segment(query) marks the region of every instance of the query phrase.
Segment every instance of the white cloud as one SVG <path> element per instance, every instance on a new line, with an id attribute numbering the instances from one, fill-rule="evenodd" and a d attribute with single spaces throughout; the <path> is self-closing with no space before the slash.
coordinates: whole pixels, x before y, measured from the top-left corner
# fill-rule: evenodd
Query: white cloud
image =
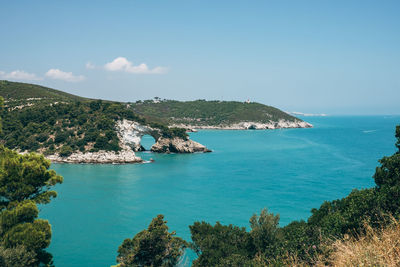
<path id="1" fill-rule="evenodd" d="M 90 62 L 87 62 L 85 66 L 86 66 L 86 69 L 94 69 L 97 67 L 95 65 Z"/>
<path id="2" fill-rule="evenodd" d="M 40 77 L 38 77 L 34 74 L 19 70 L 17 70 L 7 73 L 3 71 L 0 71 L 0 78 L 4 79 L 21 80 L 42 80 L 42 78 Z"/>
<path id="3" fill-rule="evenodd" d="M 86 78 L 82 75 L 73 75 L 72 72 L 65 72 L 58 69 L 50 69 L 50 70 L 46 72 L 45 76 L 49 78 L 54 79 L 63 80 L 69 82 L 79 82 L 84 80 Z"/>
<path id="4" fill-rule="evenodd" d="M 113 60 L 113 61 L 108 63 L 104 65 L 104 68 L 109 71 L 118 71 L 131 73 L 138 74 L 162 74 L 167 73 L 168 69 L 164 67 L 156 67 L 152 69 L 151 69 L 146 65 L 148 64 L 143 63 L 136 66 L 131 62 L 129 61 L 124 57 L 118 57 Z"/>

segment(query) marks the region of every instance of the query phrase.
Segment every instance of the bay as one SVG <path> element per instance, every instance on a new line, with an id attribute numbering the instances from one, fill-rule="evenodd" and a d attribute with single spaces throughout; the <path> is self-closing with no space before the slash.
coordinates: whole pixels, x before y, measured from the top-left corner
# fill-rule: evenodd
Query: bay
<path id="1" fill-rule="evenodd" d="M 153 158 L 156 162 L 149 164 L 117 165 L 53 164 L 52 168 L 64 177 L 64 183 L 55 187 L 59 196 L 49 204 L 41 207 L 41 217 L 49 220 L 52 225 L 53 237 L 48 251 L 54 255 L 55 266 L 109 266 L 115 263 L 118 247 L 125 238 L 130 238 L 147 227 L 152 218 L 159 214 L 164 214 L 170 228 L 186 240 L 190 240 L 189 225 L 202 220 L 212 223 L 219 221 L 224 224 L 232 224 L 248 227 L 249 216 L 265 207 L 281 216 L 281 225 L 300 219 L 307 219 L 312 208 L 318 208 L 324 200 L 332 200 L 346 196 L 353 188 L 366 188 L 374 185 L 372 176 L 380 158 L 395 153 L 394 127 L 400 123 L 400 116 L 329 116 L 302 118 L 315 125 L 310 129 L 292 129 L 253 131 L 201 131 L 191 134 L 191 138 L 209 147 L 214 152 L 205 154 L 174 154 L 166 155 L 147 153 L 139 154 L 146 159 Z M 149 137 L 144 137 L 144 147 L 150 147 L 153 140 Z M 181 265 L 188 265 L 193 255 L 188 254 Z"/>

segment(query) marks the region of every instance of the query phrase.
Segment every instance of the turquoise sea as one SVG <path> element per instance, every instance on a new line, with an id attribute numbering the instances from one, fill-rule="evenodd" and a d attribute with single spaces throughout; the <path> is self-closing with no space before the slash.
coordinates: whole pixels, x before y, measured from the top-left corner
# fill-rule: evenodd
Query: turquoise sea
<path id="1" fill-rule="evenodd" d="M 249 216 L 265 207 L 281 216 L 281 226 L 293 220 L 306 219 L 310 214 L 311 208 L 318 207 L 325 200 L 332 200 L 346 196 L 353 188 L 362 188 L 374 186 L 372 176 L 380 158 L 395 153 L 394 138 L 395 125 L 400 123 L 400 116 L 349 116 L 333 117 L 304 117 L 303 119 L 315 125 L 313 129 L 296 129 L 253 131 L 202 131 L 191 134 L 191 138 L 211 148 L 214 153 L 183 155 L 161 155 L 149 153 L 140 154 L 145 159 L 154 158 L 156 162 L 149 164 L 119 165 L 94 165 L 52 164 L 53 168 L 64 177 L 64 184 L 56 186 L 59 196 L 49 204 L 41 208 L 41 217 L 48 219 L 52 225 L 53 237 L 49 251 L 53 254 L 56 266 L 109 266 L 115 263 L 118 247 L 125 238 L 131 237 L 148 226 L 152 218 L 163 213 L 171 230 L 175 230 L 180 237 L 190 240 L 189 225 L 198 220 L 204 220 L 212 223 L 219 221 L 225 224 L 234 224 L 248 227 Z M 181 264 L 188 266 L 192 255 L 188 254 Z M 144 147 L 150 147 L 152 140 L 146 137 Z"/>

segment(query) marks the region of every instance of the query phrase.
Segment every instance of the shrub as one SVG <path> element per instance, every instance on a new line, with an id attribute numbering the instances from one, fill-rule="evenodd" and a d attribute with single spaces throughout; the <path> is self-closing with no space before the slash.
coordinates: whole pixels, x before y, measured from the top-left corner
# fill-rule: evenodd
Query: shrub
<path id="1" fill-rule="evenodd" d="M 41 133 L 37 136 L 36 140 L 39 142 L 45 142 L 48 138 L 48 134 L 46 133 Z"/>
<path id="2" fill-rule="evenodd" d="M 66 157 L 70 156 L 73 152 L 72 148 L 69 146 L 63 146 L 60 151 L 59 155 L 62 157 Z"/>
<path id="3" fill-rule="evenodd" d="M 55 138 L 55 143 L 61 143 L 65 141 L 66 141 L 69 136 L 70 135 L 66 132 L 57 132 Z"/>
<path id="4" fill-rule="evenodd" d="M 104 150 L 106 147 L 108 143 L 108 141 L 107 137 L 103 136 L 98 136 L 96 139 L 94 146 L 96 148 L 101 149 L 99 150 Z"/>

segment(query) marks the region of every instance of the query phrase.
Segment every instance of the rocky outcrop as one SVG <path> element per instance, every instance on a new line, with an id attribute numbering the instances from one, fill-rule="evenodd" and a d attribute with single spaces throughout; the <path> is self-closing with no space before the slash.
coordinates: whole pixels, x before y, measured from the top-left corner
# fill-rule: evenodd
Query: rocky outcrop
<path id="1" fill-rule="evenodd" d="M 144 135 L 148 135 L 152 136 L 156 141 L 161 137 L 161 133 L 159 129 L 155 129 L 148 126 L 142 125 L 136 122 L 127 120 L 123 120 L 117 121 L 116 126 L 117 132 L 120 142 L 120 147 L 124 150 L 142 151 L 145 149 L 141 145 L 141 140 Z"/>
<path id="2" fill-rule="evenodd" d="M 192 125 L 180 124 L 172 125 L 172 127 L 179 127 L 192 130 L 201 129 L 210 129 L 233 130 L 250 130 L 248 129 L 257 130 L 271 129 L 294 128 L 312 128 L 313 126 L 312 124 L 302 121 L 297 120 L 295 121 L 291 121 L 281 120 L 277 122 L 272 121 L 268 123 L 252 122 L 241 122 L 233 124 L 225 125 L 220 125 L 216 126 L 212 125 Z"/>
<path id="3" fill-rule="evenodd" d="M 117 122 L 116 126 L 118 131 L 118 135 L 120 139 L 120 146 L 124 149 L 131 149 L 135 151 L 142 151 L 143 148 L 140 143 L 143 136 L 146 135 L 151 135 L 155 139 L 156 143 L 151 147 L 151 151 L 161 153 L 186 153 L 207 152 L 211 152 L 206 147 L 196 142 L 189 139 L 184 139 L 176 137 L 174 138 L 167 138 L 163 137 L 161 131 L 157 129 L 146 126 L 140 125 L 139 123 L 127 120 L 123 120 Z"/>
<path id="4" fill-rule="evenodd" d="M 135 151 L 143 151 L 144 149 L 141 144 L 141 140 L 144 135 L 151 135 L 157 142 L 152 146 L 151 151 L 161 153 L 185 153 L 208 152 L 212 152 L 204 146 L 196 142 L 189 139 L 182 139 L 177 137 L 173 138 L 163 138 L 160 130 L 131 121 L 127 120 L 123 120 L 121 121 L 117 121 L 116 126 L 117 134 L 120 141 L 119 144 L 122 150 L 118 152 L 110 151 L 86 152 L 75 152 L 66 157 L 61 157 L 59 154 L 49 155 L 45 157 L 53 162 L 64 163 L 111 163 L 115 164 L 134 163 L 140 163 L 144 162 L 141 158 L 135 155 Z"/>
<path id="5" fill-rule="evenodd" d="M 166 138 L 162 137 L 157 140 L 157 142 L 151 147 L 151 151 L 161 153 L 197 153 L 212 152 L 209 149 L 197 142 L 193 141 L 189 139 L 185 140 L 177 137 L 173 138 Z"/>
<path id="6" fill-rule="evenodd" d="M 57 154 L 51 155 L 45 157 L 53 162 L 64 163 L 105 163 L 103 164 L 110 163 L 118 164 L 133 163 L 140 163 L 144 161 L 141 158 L 136 156 L 132 150 L 125 150 L 118 152 L 111 151 L 88 152 L 83 153 L 79 152 L 74 153 L 67 157 L 62 157 Z"/>

